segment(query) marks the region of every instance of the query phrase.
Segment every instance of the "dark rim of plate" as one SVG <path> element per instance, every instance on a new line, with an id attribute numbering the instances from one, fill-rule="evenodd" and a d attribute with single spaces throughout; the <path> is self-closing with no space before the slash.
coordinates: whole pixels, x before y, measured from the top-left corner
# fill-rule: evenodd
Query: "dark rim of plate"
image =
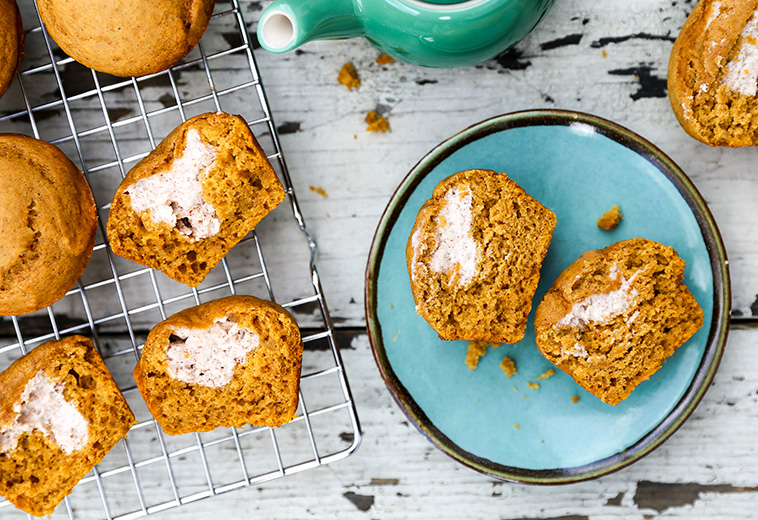
<path id="1" fill-rule="evenodd" d="M 445 453 L 466 466 L 499 479 L 530 484 L 566 484 L 599 477 L 623 468 L 645 456 L 666 441 L 690 416 L 704 395 L 714 376 L 722 356 L 727 336 L 731 302 L 730 283 L 726 251 L 714 218 L 696 187 L 678 166 L 656 146 L 635 133 L 610 121 L 588 114 L 558 110 L 530 110 L 501 115 L 480 122 L 460 132 L 438 145 L 417 163 L 397 188 L 383 214 L 372 242 L 366 271 L 365 304 L 369 340 L 377 366 L 388 390 L 408 418 L 424 436 Z M 498 464 L 462 449 L 435 427 L 396 376 L 390 364 L 383 346 L 381 326 L 374 311 L 376 307 L 376 283 L 381 262 L 390 229 L 418 184 L 443 160 L 462 147 L 491 134 L 514 128 L 529 126 L 567 126 L 573 123 L 582 123 L 593 127 L 595 131 L 646 158 L 674 185 L 693 213 L 700 228 L 709 256 L 714 286 L 712 320 L 702 359 L 689 386 L 680 400 L 660 423 L 634 444 L 621 452 L 586 465 L 542 470 L 534 470 Z"/>

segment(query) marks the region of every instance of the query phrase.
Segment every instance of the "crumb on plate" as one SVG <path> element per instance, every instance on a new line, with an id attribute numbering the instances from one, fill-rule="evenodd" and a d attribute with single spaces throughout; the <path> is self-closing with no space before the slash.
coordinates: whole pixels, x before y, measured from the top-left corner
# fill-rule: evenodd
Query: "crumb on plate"
<path id="1" fill-rule="evenodd" d="M 580 399 L 581 398 L 577 395 L 574 395 L 571 399 L 574 404 L 578 403 Z"/>
<path id="2" fill-rule="evenodd" d="M 553 369 L 549 369 L 535 379 L 538 380 L 547 379 L 555 375 L 555 370 Z"/>
<path id="3" fill-rule="evenodd" d="M 501 345 L 491 343 L 484 341 L 470 341 L 467 348 L 467 353 L 465 362 L 471 371 L 477 368 L 480 359 L 486 352 L 488 346 L 492 346 L 493 348 L 497 348 Z"/>
<path id="4" fill-rule="evenodd" d="M 540 388 L 540 384 L 532 382 L 527 382 L 527 384 L 531 389 L 535 390 Z"/>
<path id="5" fill-rule="evenodd" d="M 517 374 L 516 366 L 514 361 L 509 356 L 505 356 L 501 362 L 500 367 L 507 377 L 509 378 L 512 376 Z M 514 386 L 514 390 L 516 389 Z"/>
<path id="6" fill-rule="evenodd" d="M 614 230 L 618 225 L 622 218 L 622 215 L 618 206 L 619 205 L 614 205 L 611 209 L 606 212 L 597 220 L 597 224 L 598 228 L 605 230 Z"/>

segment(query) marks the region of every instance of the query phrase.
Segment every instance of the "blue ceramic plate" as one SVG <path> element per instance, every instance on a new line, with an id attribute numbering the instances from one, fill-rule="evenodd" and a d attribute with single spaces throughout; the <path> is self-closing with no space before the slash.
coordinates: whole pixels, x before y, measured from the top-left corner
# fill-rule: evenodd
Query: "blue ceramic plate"
<path id="1" fill-rule="evenodd" d="M 442 143 L 421 160 L 396 190 L 382 218 L 372 245 L 367 270 L 366 303 L 369 335 L 376 361 L 387 387 L 411 421 L 435 445 L 460 462 L 498 478 L 533 483 L 566 483 L 599 476 L 634 462 L 666 440 L 692 412 L 714 376 L 726 339 L 730 300 L 726 252 L 715 223 L 701 196 L 683 172 L 663 152 L 630 131 L 594 116 L 562 111 L 529 111 L 500 116 L 475 125 Z M 405 247 L 417 213 L 442 178 L 473 167 L 506 172 L 532 196 L 556 213 L 557 222 L 523 341 L 490 349 L 473 372 L 465 364 L 467 341 L 442 342 L 428 324 L 416 314 L 405 261 Z M 625 402 L 611 407 L 582 389 L 558 369 L 553 377 L 536 380 L 553 366 L 537 351 L 533 326 L 534 309 L 558 274 L 584 251 L 634 237 L 648 238 L 674 247 L 687 264 L 684 280 L 704 310 L 706 324 L 647 381 L 639 385 Z M 595 220 L 617 203 L 624 217 L 616 231 L 600 231 Z M 519 373 L 508 379 L 498 366 L 505 355 L 515 360 Z M 539 389 L 528 386 L 538 381 Z"/>

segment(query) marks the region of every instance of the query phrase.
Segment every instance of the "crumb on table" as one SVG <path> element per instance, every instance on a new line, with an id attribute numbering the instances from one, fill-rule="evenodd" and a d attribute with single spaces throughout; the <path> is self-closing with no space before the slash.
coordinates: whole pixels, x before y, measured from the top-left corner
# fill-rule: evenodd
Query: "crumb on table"
<path id="1" fill-rule="evenodd" d="M 386 54 L 382 54 L 376 59 L 376 63 L 379 65 L 384 65 L 393 63 L 396 60 L 390 56 Z"/>
<path id="2" fill-rule="evenodd" d="M 309 185 L 310 190 L 326 198 L 328 195 L 323 188 L 319 187 L 316 187 L 311 185 L 310 187 Z"/>
<path id="3" fill-rule="evenodd" d="M 346 87 L 351 91 L 353 88 L 358 89 L 360 86 L 361 82 L 353 65 L 351 62 L 346 62 L 340 70 L 337 78 L 338 82 Z"/>
<path id="4" fill-rule="evenodd" d="M 579 402 L 580 398 L 578 395 L 574 395 L 571 400 L 573 401 L 571 402 L 575 404 Z"/>
<path id="5" fill-rule="evenodd" d="M 385 132 L 390 131 L 390 126 L 386 118 L 379 114 L 375 111 L 370 111 L 366 116 L 366 123 L 368 124 L 367 131 L 376 132 Z"/>
<path id="6" fill-rule="evenodd" d="M 477 368 L 480 359 L 486 352 L 488 346 L 492 346 L 493 348 L 497 348 L 501 345 L 487 342 L 488 341 L 470 341 L 467 348 L 467 353 L 465 362 L 469 369 L 473 370 Z"/>
<path id="7" fill-rule="evenodd" d="M 520 430 L 520 425 L 518 423 L 514 423 L 514 427 L 518 430 Z"/>
<path id="8" fill-rule="evenodd" d="M 549 369 L 535 379 L 538 380 L 547 379 L 555 375 L 555 370 L 553 369 Z"/>
<path id="9" fill-rule="evenodd" d="M 619 205 L 614 205 L 611 209 L 604 213 L 597 221 L 597 225 L 600 229 L 607 230 L 614 230 L 618 225 L 622 218 L 622 215 L 618 206 Z"/>
<path id="10" fill-rule="evenodd" d="M 514 361 L 509 356 L 505 356 L 501 362 L 500 367 L 507 377 L 509 378 L 512 376 L 517 374 L 516 366 Z"/>
<path id="11" fill-rule="evenodd" d="M 528 387 L 534 390 L 535 390 L 540 388 L 540 384 L 532 382 L 527 382 Z"/>

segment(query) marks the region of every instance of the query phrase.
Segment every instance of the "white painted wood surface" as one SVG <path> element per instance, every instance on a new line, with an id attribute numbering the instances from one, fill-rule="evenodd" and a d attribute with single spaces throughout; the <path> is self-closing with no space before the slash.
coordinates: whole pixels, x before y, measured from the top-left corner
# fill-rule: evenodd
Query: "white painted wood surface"
<path id="1" fill-rule="evenodd" d="M 673 40 L 695 2 L 678 0 L 559 0 L 534 32 L 504 57 L 476 66 L 449 70 L 420 68 L 397 62 L 379 67 L 374 61 L 380 54 L 363 40 L 315 42 L 292 54 L 272 55 L 259 51 L 255 54 L 295 188 L 309 227 L 319 244 L 319 269 L 335 326 L 344 330 L 343 356 L 363 429 L 363 441 L 357 452 L 343 461 L 156 514 L 159 519 L 204 518 L 330 519 L 335 517 L 377 519 L 562 519 L 659 518 L 746 519 L 758 517 L 758 362 L 754 353 L 758 332 L 748 324 L 732 328 L 722 364 L 712 386 L 692 417 L 659 449 L 628 468 L 594 481 L 559 487 L 538 487 L 503 483 L 466 469 L 441 453 L 415 430 L 392 400 L 380 379 L 364 333 L 363 280 L 367 254 L 376 224 L 395 187 L 422 156 L 441 141 L 472 124 L 498 114 L 533 108 L 555 108 L 583 111 L 615 121 L 655 143 L 685 170 L 706 199 L 722 232 L 730 259 L 735 314 L 751 317 L 758 290 L 758 246 L 753 213 L 758 194 L 756 149 L 714 149 L 690 139 L 676 122 L 665 93 L 666 67 Z M 336 82 L 337 72 L 346 60 L 354 63 L 362 81 L 361 89 L 349 91 Z M 383 135 L 365 132 L 365 113 L 376 108 L 388 118 L 392 131 Z M 101 511 L 97 490 L 90 486 L 84 496 L 81 518 L 97 518 Z M 252 32 L 264 2 L 245 1 L 242 6 Z M 10 509 L 0 509 L 0 518 L 21 518 Z M 322 188 L 327 197 L 310 189 Z"/>

